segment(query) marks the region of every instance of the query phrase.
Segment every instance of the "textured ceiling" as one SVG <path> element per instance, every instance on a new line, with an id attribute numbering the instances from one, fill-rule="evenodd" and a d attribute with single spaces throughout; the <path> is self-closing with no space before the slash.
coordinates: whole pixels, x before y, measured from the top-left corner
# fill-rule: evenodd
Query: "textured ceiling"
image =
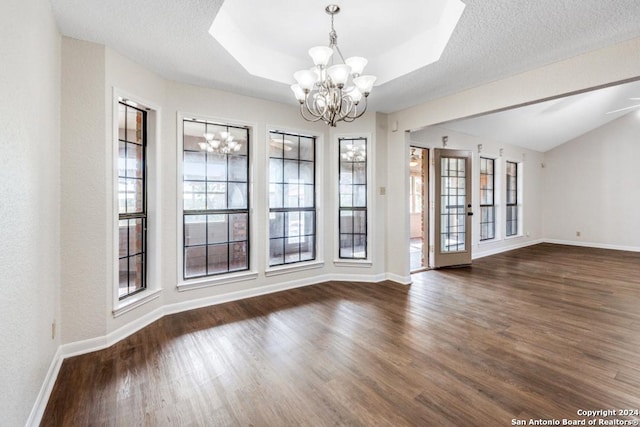
<path id="1" fill-rule="evenodd" d="M 466 7 L 454 32 L 439 61 L 375 88 L 370 98 L 370 108 L 384 112 L 395 111 L 605 46 L 640 36 L 640 0 L 538 0 L 534 1 L 494 0 L 465 0 Z M 51 0 L 60 31 L 65 35 L 106 45 L 168 79 L 221 89 L 255 97 L 296 105 L 288 85 L 251 75 L 240 65 L 207 33 L 223 0 L 192 0 L 185 2 L 170 0 L 145 1 L 141 0 Z M 374 45 L 384 40 L 386 34 L 381 31 L 377 36 L 366 40 L 350 41 L 349 52 L 358 50 L 358 45 Z M 404 2 L 385 2 L 387 8 L 379 10 L 380 19 L 394 21 L 394 8 L 403 7 Z M 309 19 L 327 21 L 323 10 L 328 2 L 305 0 L 321 12 L 309 14 Z M 270 8 L 271 2 L 256 1 L 254 13 L 259 17 L 261 8 Z M 340 36 L 340 28 L 361 23 L 348 23 L 346 16 L 335 24 Z"/>

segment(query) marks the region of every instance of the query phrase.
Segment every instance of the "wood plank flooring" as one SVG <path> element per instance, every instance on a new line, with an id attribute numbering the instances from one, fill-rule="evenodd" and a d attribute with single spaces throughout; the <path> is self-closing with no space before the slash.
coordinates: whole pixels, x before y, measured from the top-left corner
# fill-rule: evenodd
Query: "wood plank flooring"
<path id="1" fill-rule="evenodd" d="M 509 426 L 513 419 L 596 419 L 577 415 L 577 410 L 640 409 L 640 253 L 542 244 L 473 261 L 473 267 L 416 273 L 413 285 L 331 282 L 168 316 L 105 350 L 64 360 L 41 425 L 174 426 L 315 426 L 336 425 Z M 632 416 L 607 418 L 640 419 Z"/>

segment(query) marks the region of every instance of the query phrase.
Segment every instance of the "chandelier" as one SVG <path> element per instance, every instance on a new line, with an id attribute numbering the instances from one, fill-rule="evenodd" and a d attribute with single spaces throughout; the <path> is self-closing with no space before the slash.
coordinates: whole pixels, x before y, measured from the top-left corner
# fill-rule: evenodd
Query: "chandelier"
<path id="1" fill-rule="evenodd" d="M 348 162 L 362 162 L 366 161 L 366 149 L 364 144 L 357 147 L 352 144 L 346 145 L 346 150 L 341 153 L 341 158 Z"/>
<path id="2" fill-rule="evenodd" d="M 361 75 L 368 61 L 362 57 L 350 57 L 345 60 L 337 44 L 337 35 L 334 29 L 334 16 L 340 11 L 340 7 L 336 5 L 329 5 L 324 9 L 331 17 L 331 30 L 329 34 L 329 46 L 317 46 L 309 49 L 309 53 L 315 65 L 309 70 L 300 70 L 293 74 L 297 84 L 290 86 L 300 105 L 302 118 L 313 122 L 321 120 L 334 128 L 339 121 L 351 122 L 363 115 L 367 107 L 367 98 L 377 77 L 368 75 Z M 342 63 L 334 63 L 336 51 Z M 364 96 L 363 106 L 359 105 Z"/>
<path id="3" fill-rule="evenodd" d="M 241 147 L 241 143 L 234 141 L 234 136 L 230 134 L 230 132 L 224 131 L 216 134 L 210 133 L 204 133 L 204 142 L 199 142 L 198 144 L 201 150 L 213 153 L 222 154 L 227 154 L 240 151 Z"/>

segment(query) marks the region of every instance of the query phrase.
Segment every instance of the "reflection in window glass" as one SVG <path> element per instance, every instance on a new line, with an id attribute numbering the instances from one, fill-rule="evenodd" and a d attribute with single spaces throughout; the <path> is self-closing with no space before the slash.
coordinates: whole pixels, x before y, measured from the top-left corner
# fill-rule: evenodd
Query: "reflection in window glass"
<path id="1" fill-rule="evenodd" d="M 269 265 L 274 266 L 312 260 L 316 258 L 315 233 L 316 208 L 315 203 L 315 137 L 273 131 L 269 133 L 269 252 Z"/>
<path id="2" fill-rule="evenodd" d="M 367 253 L 367 138 L 339 138 L 339 257 L 345 259 L 367 259 Z"/>
<path id="3" fill-rule="evenodd" d="M 117 160 L 118 178 L 117 188 L 118 194 L 118 254 L 119 274 L 118 295 L 119 299 L 123 299 L 146 288 L 146 238 L 147 234 L 146 223 L 147 219 L 146 204 L 146 111 L 140 110 L 121 102 L 118 106 L 118 156 Z"/>
<path id="4" fill-rule="evenodd" d="M 190 279 L 221 274 L 249 269 L 249 159 L 249 128 L 239 127 L 202 121 L 185 119 L 183 123 L 183 215 L 184 279 Z"/>
<path id="5" fill-rule="evenodd" d="M 506 161 L 506 166 L 506 236 L 513 236 L 518 234 L 518 163 Z"/>
<path id="6" fill-rule="evenodd" d="M 496 160 L 482 157 L 480 159 L 480 241 L 495 239 L 495 173 L 494 169 Z"/>

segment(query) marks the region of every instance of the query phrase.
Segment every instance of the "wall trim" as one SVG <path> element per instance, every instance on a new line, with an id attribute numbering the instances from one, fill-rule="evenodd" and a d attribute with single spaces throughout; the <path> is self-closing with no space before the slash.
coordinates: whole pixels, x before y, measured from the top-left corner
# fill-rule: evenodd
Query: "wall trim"
<path id="1" fill-rule="evenodd" d="M 35 426 L 39 426 L 49 400 L 52 391 L 63 361 L 61 345 L 58 348 L 54 355 L 44 380 L 28 418 L 26 424 L 27 427 Z"/>
<path id="2" fill-rule="evenodd" d="M 165 316 L 191 310 L 278 292 L 301 287 L 321 284 L 330 281 L 353 281 L 375 283 L 388 279 L 388 274 L 369 275 L 328 274 L 293 280 L 281 283 L 263 286 L 197 299 L 165 305 L 103 336 L 60 345 L 56 351 L 28 419 L 26 426 L 39 426 L 63 362 L 67 358 L 105 349 L 124 339 Z"/>
<path id="3" fill-rule="evenodd" d="M 412 280 L 411 275 L 407 276 L 402 276 L 392 273 L 385 273 L 384 275 L 386 280 L 392 281 L 403 285 L 408 285 L 412 284 Z"/>
<path id="4" fill-rule="evenodd" d="M 509 251 L 526 247 L 546 242 L 546 240 L 542 239 L 536 239 L 534 240 L 530 240 L 509 245 L 510 246 L 503 246 L 496 248 L 482 250 L 484 251 L 474 252 L 472 255 L 472 259 L 477 259 Z"/>
<path id="5" fill-rule="evenodd" d="M 608 244 L 604 243 L 582 242 L 573 241 L 556 239 L 544 239 L 545 244 L 546 243 L 574 246 L 604 249 L 625 251 L 636 252 L 640 252 L 640 247 L 636 246 L 629 246 Z"/>

